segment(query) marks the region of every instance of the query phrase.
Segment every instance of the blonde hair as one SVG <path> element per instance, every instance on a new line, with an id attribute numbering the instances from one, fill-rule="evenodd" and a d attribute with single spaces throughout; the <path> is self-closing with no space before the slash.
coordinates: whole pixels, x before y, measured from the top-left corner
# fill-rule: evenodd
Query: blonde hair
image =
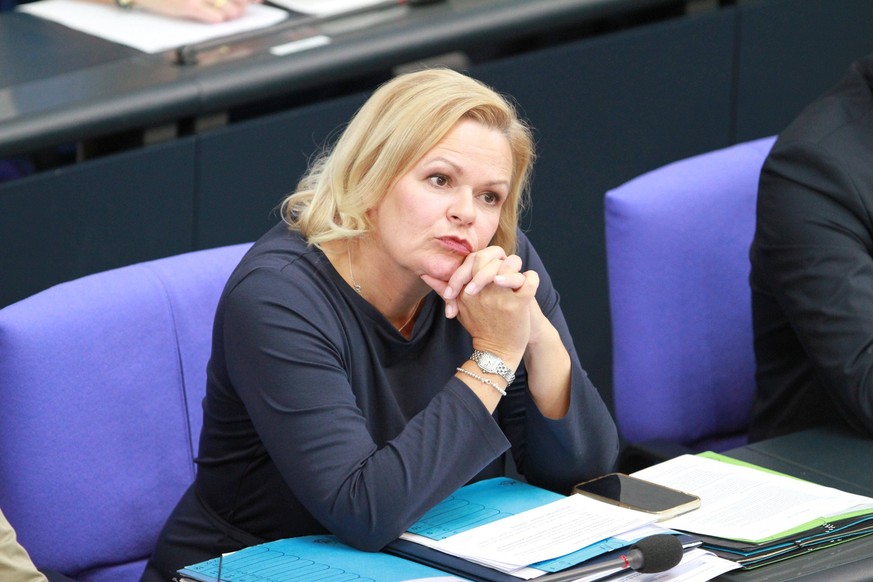
<path id="1" fill-rule="evenodd" d="M 509 195 L 502 208 L 498 227 L 491 244 L 499 245 L 509 253 L 515 253 L 518 218 L 527 200 L 531 167 L 535 156 L 531 131 L 521 120 L 511 102 L 477 80 L 447 69 L 429 69 L 399 76 L 379 87 L 352 119 L 334 146 L 316 159 L 298 185 L 296 192 L 285 198 L 281 205 L 282 216 L 292 229 L 300 230 L 310 244 L 317 246 L 325 242 L 363 235 L 372 228 L 366 212 L 376 206 L 400 177 L 404 175 L 461 120 L 470 119 L 503 133 L 509 142 L 512 158 L 512 172 Z"/>

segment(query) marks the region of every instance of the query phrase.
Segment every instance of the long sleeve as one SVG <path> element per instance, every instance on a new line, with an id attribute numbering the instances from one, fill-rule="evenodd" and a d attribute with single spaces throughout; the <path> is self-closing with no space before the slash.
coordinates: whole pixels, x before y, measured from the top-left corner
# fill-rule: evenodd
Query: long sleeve
<path id="1" fill-rule="evenodd" d="M 752 258 L 756 270 L 751 283 L 758 292 L 756 316 L 759 387 L 766 397 L 771 383 L 781 384 L 781 396 L 767 402 L 771 410 L 762 413 L 776 423 L 791 422 L 790 418 L 779 419 L 779 415 L 826 419 L 828 409 L 835 406 L 840 415 L 855 427 L 873 431 L 873 243 L 871 226 L 873 185 L 873 125 L 859 150 L 853 152 L 842 140 L 818 142 L 795 141 L 777 146 L 764 167 L 759 190 L 757 233 Z M 817 402 L 814 393 L 821 389 L 834 404 Z M 767 310 L 768 300 L 775 304 Z"/>
<path id="2" fill-rule="evenodd" d="M 764 164 L 759 182 L 756 232 L 750 249 L 752 305 L 755 345 L 757 394 L 749 431 L 750 440 L 758 440 L 825 424 L 849 425 L 873 435 L 873 162 L 873 55 L 855 61 L 844 78 L 833 88 L 807 107 L 780 135 Z"/>

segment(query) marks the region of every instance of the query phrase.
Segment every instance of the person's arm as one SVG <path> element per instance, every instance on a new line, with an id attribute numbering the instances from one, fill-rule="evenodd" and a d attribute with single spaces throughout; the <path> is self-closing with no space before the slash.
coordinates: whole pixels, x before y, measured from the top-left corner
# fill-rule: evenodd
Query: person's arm
<path id="1" fill-rule="evenodd" d="M 512 453 L 519 469 L 530 482 L 560 492 L 569 492 L 574 483 L 613 470 L 618 451 L 618 435 L 612 416 L 581 366 L 559 304 L 559 297 L 541 260 L 526 237 L 519 231 L 519 254 L 507 256 L 494 247 L 469 255 L 447 282 L 423 276 L 426 282 L 446 300 L 446 316 L 458 318 L 477 343 L 494 352 L 516 371 L 516 377 L 498 407 L 502 427 L 512 443 Z M 490 302 L 500 304 L 505 309 L 490 312 L 482 306 Z M 526 291 L 529 287 L 536 288 L 534 297 L 528 297 Z"/>
<path id="2" fill-rule="evenodd" d="M 838 157 L 816 145 L 802 143 L 778 144 L 766 162 L 760 181 L 755 251 L 757 277 L 762 277 L 786 316 L 810 360 L 826 392 L 830 394 L 844 417 L 853 425 L 873 432 L 873 242 L 871 230 L 873 187 L 870 158 L 873 153 L 873 138 L 868 136 L 866 144 L 871 150 Z"/>
<path id="3" fill-rule="evenodd" d="M 353 321 L 359 314 L 346 312 L 314 286 L 302 286 L 297 278 L 261 268 L 247 276 L 225 299 L 223 330 L 228 374 L 266 449 L 290 489 L 312 515 L 330 531 L 354 547 L 376 551 L 395 538 L 426 511 L 450 495 L 510 447 L 499 425 L 473 392 L 449 370 L 437 373 L 422 363 L 421 372 L 402 389 L 436 394 L 422 411 L 404 425 L 392 426 L 398 435 L 386 443 L 374 442 L 370 427 L 399 422 L 390 402 L 382 402 L 383 391 L 368 391 L 368 384 L 384 381 L 385 370 L 373 369 L 367 354 L 356 347 L 355 327 L 370 323 Z"/>
<path id="4" fill-rule="evenodd" d="M 37 570 L 26 550 L 19 544 L 15 531 L 0 510 L 0 580 L 13 580 L 21 582 L 47 582 L 46 576 Z"/>
<path id="5" fill-rule="evenodd" d="M 524 363 L 516 382 L 528 388 L 520 392 L 525 398 L 510 398 L 500 405 L 504 429 L 513 446 L 513 454 L 518 468 L 530 482 L 559 492 L 568 493 L 575 483 L 613 471 L 619 447 L 617 432 L 613 419 L 596 387 L 592 384 L 581 364 L 560 306 L 559 296 L 540 258 L 525 237 L 521 237 L 519 252 L 526 268 L 539 272 L 540 281 L 533 318 L 542 317 L 542 322 L 532 324 L 531 341 L 524 357 Z M 564 414 L 552 414 L 553 405 Z M 545 395 L 546 404 L 537 395 L 538 391 Z"/>
<path id="6" fill-rule="evenodd" d="M 140 9 L 160 15 L 209 23 L 217 23 L 235 19 L 241 17 L 249 4 L 261 0 L 123 0 L 119 3 L 115 0 L 81 0 L 93 3 Z"/>
<path id="7" fill-rule="evenodd" d="M 562 419 L 569 410 L 571 385 L 571 360 L 568 350 L 556 328 L 539 307 L 539 303 L 535 301 L 531 307 L 531 334 L 524 357 L 524 361 L 527 374 L 527 385 L 532 399 L 543 416 L 552 419 Z"/>

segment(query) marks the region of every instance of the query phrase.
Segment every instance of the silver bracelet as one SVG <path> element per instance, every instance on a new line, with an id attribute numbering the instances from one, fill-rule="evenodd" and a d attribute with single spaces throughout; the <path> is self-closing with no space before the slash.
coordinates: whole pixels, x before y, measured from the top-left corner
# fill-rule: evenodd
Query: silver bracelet
<path id="1" fill-rule="evenodd" d="M 490 380 L 491 379 L 484 378 L 478 375 L 463 368 L 459 367 L 456 370 L 473 378 L 483 383 L 491 386 L 499 392 L 503 396 L 507 396 L 506 390 L 501 387 L 496 383 Z"/>

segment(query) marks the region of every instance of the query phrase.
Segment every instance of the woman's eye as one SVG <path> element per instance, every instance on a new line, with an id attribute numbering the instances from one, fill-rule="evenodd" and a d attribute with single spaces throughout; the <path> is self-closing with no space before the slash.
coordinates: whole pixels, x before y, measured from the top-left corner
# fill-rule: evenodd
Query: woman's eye
<path id="1" fill-rule="evenodd" d="M 440 174 L 435 174 L 430 177 L 430 181 L 435 185 L 441 187 L 448 185 L 449 181 L 448 177 L 444 175 Z"/>
<path id="2" fill-rule="evenodd" d="M 493 192 L 487 192 L 482 195 L 483 200 L 487 203 L 493 205 L 499 203 L 500 199 L 500 196 Z"/>

